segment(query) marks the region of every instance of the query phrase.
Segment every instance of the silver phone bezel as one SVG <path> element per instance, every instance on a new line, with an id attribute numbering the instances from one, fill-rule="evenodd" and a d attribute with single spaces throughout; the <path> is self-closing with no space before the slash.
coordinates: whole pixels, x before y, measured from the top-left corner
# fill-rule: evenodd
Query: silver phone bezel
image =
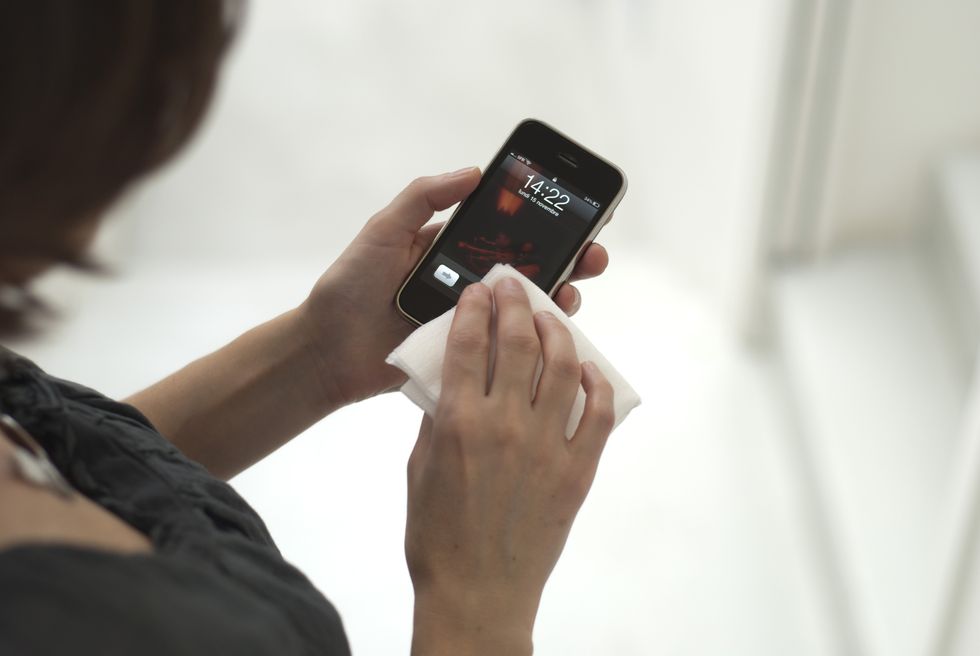
<path id="1" fill-rule="evenodd" d="M 549 297 L 553 296 L 568 279 L 582 255 L 608 221 L 625 194 L 628 186 L 627 178 L 623 170 L 545 122 L 537 119 L 524 119 L 515 127 L 484 169 L 483 173 L 497 159 L 516 130 L 524 123 L 532 120 L 543 125 L 590 155 L 612 167 L 621 176 L 622 184 L 618 192 L 601 214 L 601 218 L 583 241 L 574 256 L 551 289 L 547 290 Z M 395 307 L 406 320 L 420 327 L 422 323 L 404 309 L 401 304 L 401 296 L 408 283 L 415 275 L 446 229 L 456 217 L 463 204 L 461 201 L 453 212 L 400 286 L 395 297 Z"/>

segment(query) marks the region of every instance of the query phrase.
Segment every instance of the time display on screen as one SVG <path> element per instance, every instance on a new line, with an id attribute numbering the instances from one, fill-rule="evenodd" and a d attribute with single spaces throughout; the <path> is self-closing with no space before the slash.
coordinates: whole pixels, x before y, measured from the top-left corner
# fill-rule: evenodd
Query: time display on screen
<path id="1" fill-rule="evenodd" d="M 551 186 L 548 180 L 532 174 L 527 176 L 527 181 L 522 188 L 528 193 L 532 193 L 537 196 L 541 196 L 541 200 L 550 205 L 559 211 L 563 211 L 566 205 L 570 202 L 571 198 L 568 194 L 562 193 L 563 190 L 556 186 Z"/>
<path id="2" fill-rule="evenodd" d="M 586 221 L 590 221 L 592 217 L 601 207 L 600 203 L 541 166 L 534 164 L 527 158 L 520 154 L 511 153 L 509 157 L 501 164 L 501 168 L 507 175 L 505 186 L 515 201 L 522 199 L 532 207 L 554 217 L 572 217 Z"/>
<path id="3" fill-rule="evenodd" d="M 441 248 L 428 262 L 422 276 L 426 283 L 446 296 L 456 298 L 467 285 L 478 281 L 497 263 L 510 265 L 543 289 L 548 289 L 561 272 L 567 260 L 591 229 L 601 205 L 544 167 L 534 164 L 523 155 L 512 153 L 485 174 L 483 183 L 466 202 L 465 210 L 452 220 L 440 240 Z"/>

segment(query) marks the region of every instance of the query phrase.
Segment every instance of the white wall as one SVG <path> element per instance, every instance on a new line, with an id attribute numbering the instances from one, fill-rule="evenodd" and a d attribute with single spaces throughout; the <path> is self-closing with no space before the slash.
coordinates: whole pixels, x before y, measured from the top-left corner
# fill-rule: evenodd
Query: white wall
<path id="1" fill-rule="evenodd" d="M 515 122 L 528 115 L 549 120 L 624 167 L 632 183 L 626 201 L 602 237 L 613 260 L 602 280 L 583 284 L 584 307 L 575 320 L 636 387 L 646 402 L 617 430 L 562 561 L 550 581 L 537 629 L 539 654 L 819 655 L 833 653 L 836 640 L 810 557 L 813 530 L 801 508 L 798 475 L 789 465 L 786 419 L 765 360 L 744 351 L 720 319 L 756 219 L 784 4 L 776 0 L 562 1 L 481 3 L 283 0 L 256 0 L 205 129 L 183 156 L 119 207 L 103 248 L 120 273 L 107 280 L 51 275 L 40 290 L 62 310 L 62 318 L 39 340 L 14 346 L 53 372 L 119 396 L 146 384 L 299 300 L 368 216 L 414 176 L 486 162 Z M 287 557 L 301 566 L 341 609 L 357 654 L 405 654 L 411 631 L 411 590 L 404 564 L 405 460 L 416 434 L 419 411 L 399 395 L 389 395 L 337 412 L 234 481 L 265 518 Z"/>
<path id="2" fill-rule="evenodd" d="M 255 2 L 208 128 L 177 167 L 131 200 L 133 243 L 149 256 L 173 260 L 252 256 L 268 257 L 270 253 L 330 253 L 334 243 L 345 244 L 366 217 L 415 176 L 487 162 L 512 127 L 527 115 L 543 118 L 618 164 L 628 173 L 629 190 L 616 219 L 599 238 L 615 253 L 635 253 L 665 261 L 684 283 L 707 292 L 725 308 L 743 277 L 746 249 L 755 242 L 786 3 L 770 0 L 730 3 L 716 1 L 571 3 L 547 0 L 535 3 L 503 2 L 490 6 L 465 3 L 322 3 L 294 0 L 286 3 Z M 236 198 L 235 231 L 220 221 L 201 222 L 199 217 L 222 215 L 230 198 Z M 325 221 L 337 235 L 327 244 L 319 234 Z"/>
<path id="3" fill-rule="evenodd" d="M 851 242 L 912 235 L 928 219 L 931 177 L 943 156 L 971 146 L 980 148 L 980 4 L 974 0 L 940 0 L 932 2 L 913 0 L 867 0 L 852 2 L 852 20 L 832 159 L 830 163 L 829 193 L 825 209 L 823 243 L 830 248 Z"/>

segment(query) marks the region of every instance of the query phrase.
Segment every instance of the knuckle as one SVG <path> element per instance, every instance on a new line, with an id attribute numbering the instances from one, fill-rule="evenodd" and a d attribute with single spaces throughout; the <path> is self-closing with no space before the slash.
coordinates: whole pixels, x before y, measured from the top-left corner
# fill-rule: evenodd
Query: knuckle
<path id="1" fill-rule="evenodd" d="M 550 369 L 553 375 L 564 380 L 572 380 L 579 381 L 581 378 L 581 367 L 576 357 L 566 353 L 551 356 L 545 366 Z"/>
<path id="2" fill-rule="evenodd" d="M 493 434 L 494 440 L 497 445 L 510 448 L 521 445 L 526 440 L 528 431 L 527 424 L 523 417 L 517 411 L 509 410 L 502 413 L 496 422 L 498 427 Z"/>
<path id="3" fill-rule="evenodd" d="M 438 416 L 438 421 L 441 433 L 457 434 L 465 430 L 467 426 L 472 424 L 472 418 L 468 409 L 473 406 L 458 395 L 450 395 L 444 394 L 440 404 L 437 410 Z"/>
<path id="4" fill-rule="evenodd" d="M 468 353 L 477 353 L 487 351 L 489 347 L 489 337 L 481 331 L 460 329 L 450 333 L 447 345 L 451 350 Z"/>
<path id="5" fill-rule="evenodd" d="M 539 340 L 535 335 L 525 332 L 514 332 L 499 336 L 499 343 L 501 348 L 520 355 L 535 356 L 540 355 L 541 347 Z"/>
<path id="6" fill-rule="evenodd" d="M 414 178 L 407 186 L 407 189 L 413 193 L 419 193 L 424 192 L 427 186 L 428 178 L 422 176 Z"/>

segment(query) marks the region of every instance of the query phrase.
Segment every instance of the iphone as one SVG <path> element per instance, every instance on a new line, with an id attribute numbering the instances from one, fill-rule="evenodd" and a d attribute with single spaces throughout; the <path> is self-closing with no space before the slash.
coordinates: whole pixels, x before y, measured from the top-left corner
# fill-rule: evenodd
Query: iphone
<path id="1" fill-rule="evenodd" d="M 576 262 L 611 215 L 626 191 L 626 177 L 619 168 L 541 121 L 529 119 L 519 124 L 487 167 L 477 188 L 461 203 L 397 293 L 396 306 L 409 321 L 421 325 L 451 309 L 466 286 L 479 281 L 497 262 L 511 265 L 552 296 L 571 273 Z"/>

